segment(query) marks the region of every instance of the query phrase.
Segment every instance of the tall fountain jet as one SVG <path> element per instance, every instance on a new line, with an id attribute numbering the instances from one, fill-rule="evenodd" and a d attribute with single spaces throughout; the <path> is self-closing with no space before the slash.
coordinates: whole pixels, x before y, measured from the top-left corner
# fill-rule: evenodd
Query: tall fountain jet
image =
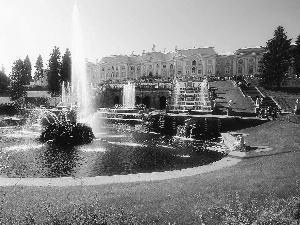
<path id="1" fill-rule="evenodd" d="M 89 86 L 87 81 L 86 70 L 86 64 L 84 56 L 82 36 L 80 21 L 80 14 L 77 0 L 76 0 L 74 4 L 73 11 L 73 30 L 72 53 L 72 73 L 71 77 L 72 97 L 72 103 L 78 106 L 79 111 L 81 111 L 84 116 L 88 115 L 91 108 L 91 100 Z"/>
<path id="2" fill-rule="evenodd" d="M 128 84 L 124 84 L 123 89 L 123 108 L 134 108 L 135 106 L 135 84 L 133 83 L 128 82 Z"/>

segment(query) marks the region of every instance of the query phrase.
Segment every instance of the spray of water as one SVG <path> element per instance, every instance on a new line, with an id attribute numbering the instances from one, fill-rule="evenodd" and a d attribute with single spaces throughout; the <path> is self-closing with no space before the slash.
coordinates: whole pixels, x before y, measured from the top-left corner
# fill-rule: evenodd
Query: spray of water
<path id="1" fill-rule="evenodd" d="M 135 84 L 133 83 L 128 82 L 128 84 L 124 84 L 123 89 L 123 108 L 134 108 L 135 106 Z"/>
<path id="2" fill-rule="evenodd" d="M 72 74 L 71 78 L 72 94 L 72 105 L 78 105 L 78 110 L 81 114 L 81 116 L 86 116 L 90 114 L 90 109 L 92 108 L 92 104 L 88 82 L 86 71 L 86 64 L 84 56 L 82 35 L 80 21 L 80 14 L 78 5 L 78 1 L 76 0 L 73 9 L 73 30 L 72 53 Z"/>

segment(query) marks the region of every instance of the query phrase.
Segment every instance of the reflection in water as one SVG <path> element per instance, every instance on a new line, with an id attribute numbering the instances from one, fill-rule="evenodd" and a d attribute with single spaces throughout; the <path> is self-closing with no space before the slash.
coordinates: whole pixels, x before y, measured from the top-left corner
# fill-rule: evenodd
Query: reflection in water
<path id="1" fill-rule="evenodd" d="M 74 176 L 75 170 L 76 167 L 80 160 L 80 155 L 79 157 L 78 152 L 75 147 L 71 146 L 65 146 L 49 145 L 47 149 L 44 153 L 44 166 L 48 169 L 45 175 L 48 177 L 72 176 Z"/>

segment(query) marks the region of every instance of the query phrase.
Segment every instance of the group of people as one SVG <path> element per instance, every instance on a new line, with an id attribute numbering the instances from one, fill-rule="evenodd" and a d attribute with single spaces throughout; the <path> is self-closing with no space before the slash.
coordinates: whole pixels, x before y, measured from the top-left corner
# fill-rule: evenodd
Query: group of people
<path id="1" fill-rule="evenodd" d="M 260 118 L 264 118 L 273 120 L 278 117 L 279 117 L 280 113 L 280 111 L 278 107 L 274 107 L 268 106 L 267 108 L 263 108 L 263 107 L 258 108 L 257 116 Z"/>

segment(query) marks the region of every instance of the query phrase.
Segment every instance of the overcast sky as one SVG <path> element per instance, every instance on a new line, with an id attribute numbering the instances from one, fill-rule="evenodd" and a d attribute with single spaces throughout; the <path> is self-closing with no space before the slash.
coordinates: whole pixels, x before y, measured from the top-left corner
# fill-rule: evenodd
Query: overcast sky
<path id="1" fill-rule="evenodd" d="M 226 52 L 232 52 L 237 49 L 244 47 L 265 45 L 267 41 L 273 37 L 274 30 L 280 25 L 284 27 L 289 38 L 294 42 L 300 33 L 300 0 L 78 0 L 80 20 L 83 42 L 81 48 L 85 50 L 82 54 L 92 62 L 105 56 L 117 54 L 141 54 L 143 50 L 150 51 L 154 43 L 157 51 L 173 51 L 177 45 L 179 49 L 206 46 L 214 46 L 217 53 Z M 41 54 L 46 65 L 50 54 L 55 46 L 59 47 L 62 56 L 67 48 L 72 49 L 73 18 L 72 20 L 74 0 L 0 0 L 0 67 L 2 63 L 6 70 L 6 74 L 10 73 L 14 61 L 20 58 L 24 59 L 28 54 L 34 67 L 38 55 Z"/>

